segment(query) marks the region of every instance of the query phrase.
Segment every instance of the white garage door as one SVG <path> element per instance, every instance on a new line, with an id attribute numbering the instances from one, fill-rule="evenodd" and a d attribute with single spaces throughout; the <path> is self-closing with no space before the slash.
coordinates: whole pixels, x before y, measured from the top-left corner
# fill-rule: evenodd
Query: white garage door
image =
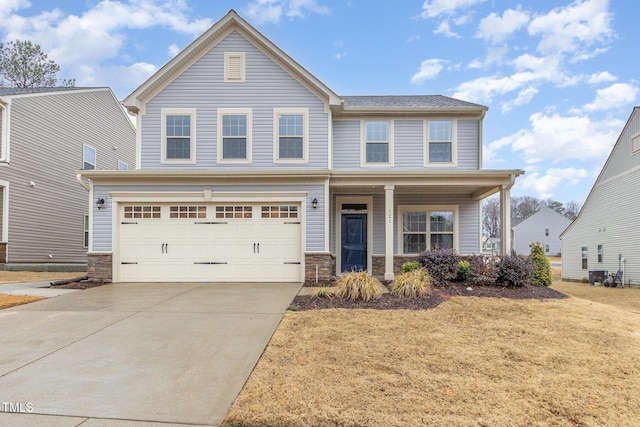
<path id="1" fill-rule="evenodd" d="M 299 205 L 262 204 L 173 204 L 125 205 L 120 208 L 119 241 L 119 259 L 120 281 L 150 282 L 155 281 L 258 282 L 298 282 L 302 280 L 301 261 L 301 229 Z"/>

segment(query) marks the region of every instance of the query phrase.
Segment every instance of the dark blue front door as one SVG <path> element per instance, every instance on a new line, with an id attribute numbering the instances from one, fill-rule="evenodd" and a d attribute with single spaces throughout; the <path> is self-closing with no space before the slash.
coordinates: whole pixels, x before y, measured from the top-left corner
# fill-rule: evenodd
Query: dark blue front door
<path id="1" fill-rule="evenodd" d="M 341 233 L 341 270 L 347 272 L 355 270 L 358 271 L 367 270 L 367 214 L 342 214 Z"/>

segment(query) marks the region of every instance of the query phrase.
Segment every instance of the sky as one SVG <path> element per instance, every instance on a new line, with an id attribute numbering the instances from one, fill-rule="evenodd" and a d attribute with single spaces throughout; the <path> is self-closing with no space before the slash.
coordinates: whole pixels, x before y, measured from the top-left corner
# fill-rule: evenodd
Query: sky
<path id="1" fill-rule="evenodd" d="M 426 95 L 439 94 L 489 106 L 483 125 L 483 168 L 488 169 L 523 169 L 527 173 L 517 179 L 511 195 L 583 203 L 640 96 L 640 58 L 638 54 L 640 2 L 623 0 L 523 0 L 519 2 L 503 0 L 61 0 L 0 0 L 0 41 L 29 40 L 40 45 L 61 68 L 60 78 L 75 78 L 77 86 L 110 86 L 120 100 L 125 97 L 232 8 L 338 95 Z"/>

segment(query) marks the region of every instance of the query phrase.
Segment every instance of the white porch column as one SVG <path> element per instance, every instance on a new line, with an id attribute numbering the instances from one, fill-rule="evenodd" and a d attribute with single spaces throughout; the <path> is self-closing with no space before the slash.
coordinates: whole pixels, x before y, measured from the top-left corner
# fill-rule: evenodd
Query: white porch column
<path id="1" fill-rule="evenodd" d="M 394 218 L 394 185 L 388 185 L 384 187 L 385 191 L 385 267 L 384 280 L 394 280 L 393 263 L 394 259 L 393 248 L 394 238 L 393 240 Z"/>
<path id="2" fill-rule="evenodd" d="M 510 186 L 503 185 L 500 190 L 500 205 L 501 219 L 500 242 L 500 255 L 509 255 L 511 252 L 511 227 L 510 222 L 511 214 L 510 209 L 511 205 L 510 196 Z"/>

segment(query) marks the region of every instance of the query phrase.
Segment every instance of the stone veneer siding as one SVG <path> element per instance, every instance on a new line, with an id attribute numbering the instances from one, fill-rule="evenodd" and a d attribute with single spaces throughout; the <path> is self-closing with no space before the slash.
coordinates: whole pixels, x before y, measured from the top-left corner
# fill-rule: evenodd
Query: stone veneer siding
<path id="1" fill-rule="evenodd" d="M 334 275 L 335 269 L 335 255 L 324 252 L 317 252 L 313 253 L 305 253 L 305 281 L 315 282 L 316 278 L 316 264 L 318 267 L 318 281 L 324 281 L 331 280 Z"/>
<path id="2" fill-rule="evenodd" d="M 109 283 L 112 281 L 112 254 L 108 253 L 88 253 L 87 275 L 89 280 L 106 282 Z"/>
<path id="3" fill-rule="evenodd" d="M 384 278 L 385 268 L 385 255 L 373 255 L 372 258 L 372 272 L 373 276 L 380 278 Z M 394 266 L 393 271 L 396 275 L 401 272 L 402 266 L 405 262 L 412 261 L 416 261 L 416 256 L 402 256 L 394 255 Z"/>

